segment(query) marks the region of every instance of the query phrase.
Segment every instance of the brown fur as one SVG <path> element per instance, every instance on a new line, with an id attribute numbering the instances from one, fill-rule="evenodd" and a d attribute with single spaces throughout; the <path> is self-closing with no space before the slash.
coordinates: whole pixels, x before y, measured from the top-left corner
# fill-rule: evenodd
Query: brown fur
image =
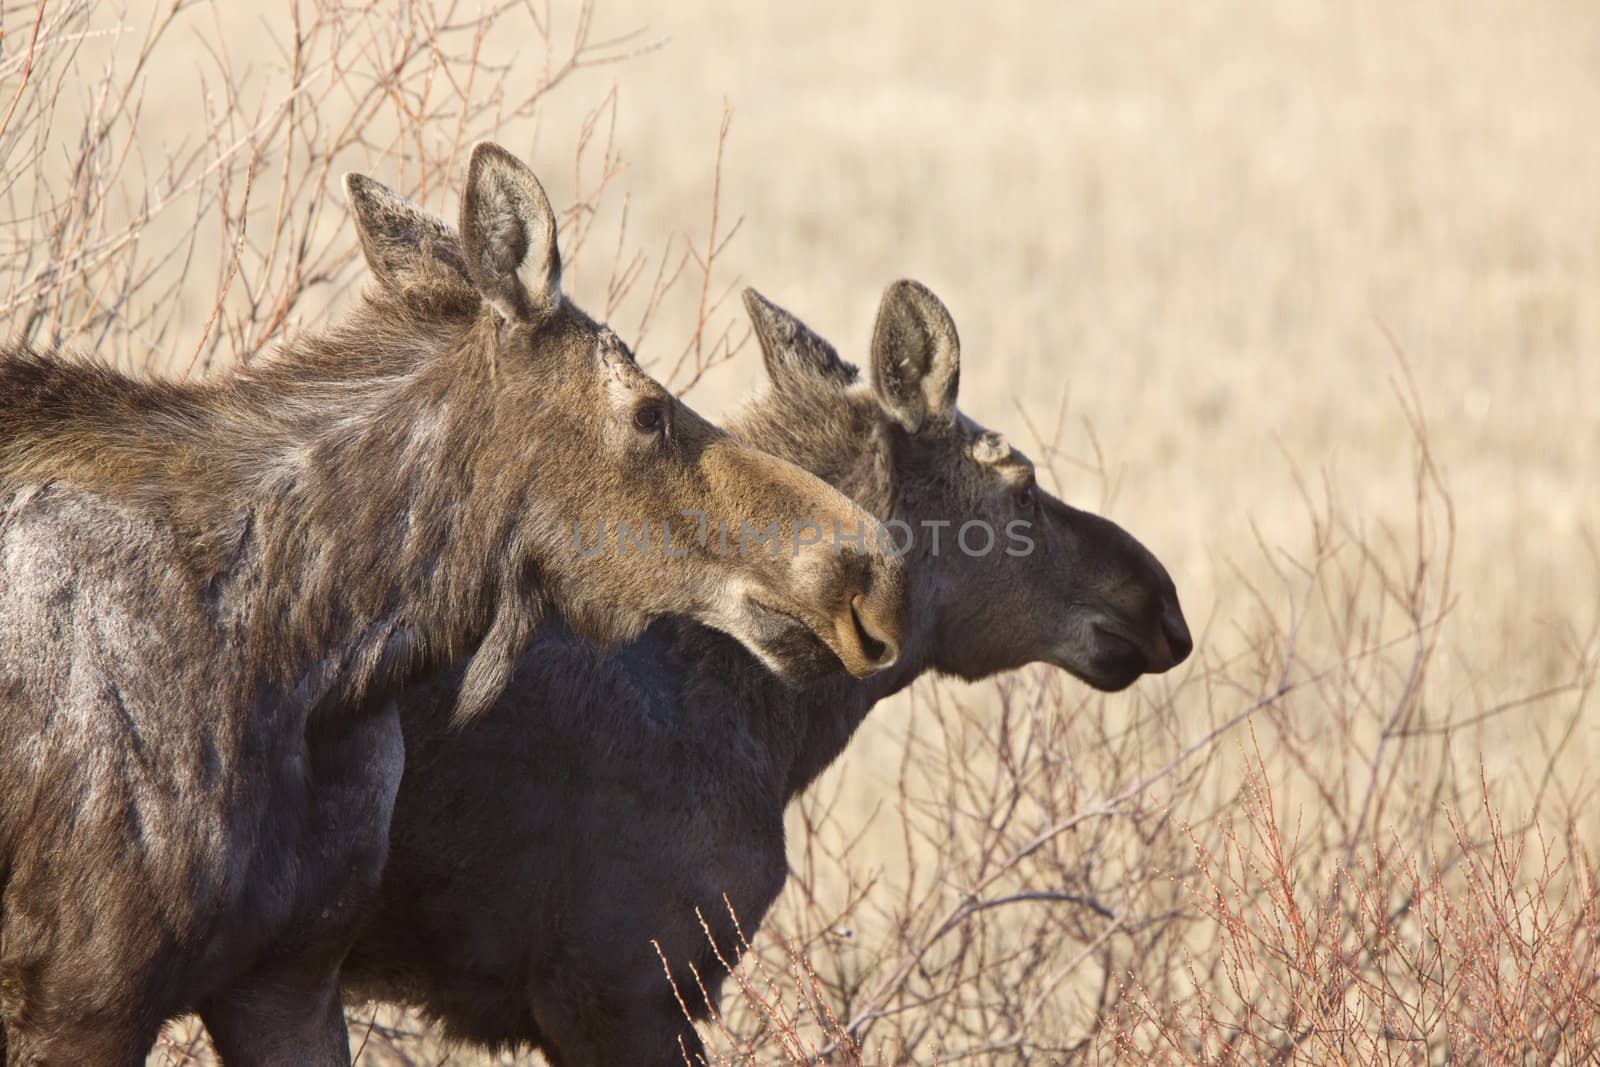
<path id="1" fill-rule="evenodd" d="M 0 1009 L 11 1064 L 139 1063 L 164 1018 L 198 1008 L 229 1063 L 347 1063 L 335 971 L 378 882 L 403 748 L 390 692 L 408 679 L 459 658 L 466 666 L 450 713 L 465 719 L 492 701 L 548 604 L 588 637 L 626 639 L 659 613 L 684 613 L 732 633 L 780 670 L 815 668 L 770 639 L 774 610 L 809 627 L 809 638 L 863 673 L 893 661 L 903 607 L 898 566 L 871 552 L 818 549 L 774 559 L 723 556 L 691 542 L 685 558 L 576 554 L 569 522 L 595 513 L 659 523 L 693 507 L 729 519 L 773 515 L 857 522 L 863 513 L 811 476 L 731 441 L 644 376 L 619 340 L 561 297 L 553 215 L 533 175 L 499 148 L 480 144 L 469 167 L 461 236 L 364 178 L 347 182 L 376 287 L 348 320 L 228 379 L 200 385 L 134 381 L 102 366 L 24 350 L 0 352 Z M 635 422 L 642 407 L 660 416 L 648 427 Z"/>
<path id="2" fill-rule="evenodd" d="M 351 993 L 419 1004 L 457 1038 L 489 1046 L 536 1046 L 558 1067 L 675 1065 L 702 1052 L 662 971 L 653 941 L 671 962 L 677 988 L 702 1015 L 699 981 L 715 999 L 722 973 L 695 914 L 700 909 L 726 958 L 740 951 L 723 894 L 751 936 L 786 879 L 783 808 L 838 755 L 873 704 L 928 670 L 976 678 L 1031 662 L 1055 663 L 1104 690 L 1125 687 L 1144 671 L 1164 671 L 1187 657 L 1190 640 L 1173 584 L 1155 556 L 1113 523 L 1064 504 L 1034 486 L 1031 462 L 956 410 L 959 343 L 944 305 L 919 285 L 901 282 L 886 293 L 874 336 L 871 386 L 800 322 L 751 293 L 747 298 L 773 381 L 772 393 L 732 426 L 741 438 L 825 476 L 885 520 L 1028 520 L 1036 550 L 1025 555 L 951 553 L 956 526 L 944 531 L 946 551 L 936 553 L 925 535 L 907 557 L 911 606 L 901 661 L 872 680 L 827 678 L 797 691 L 783 685 L 732 641 L 687 621 L 664 620 L 624 649 L 598 649 L 551 624 L 523 654 L 506 694 L 478 721 L 457 732 L 439 729 L 439 709 L 450 704 L 460 674 L 451 671 L 401 696 L 409 757 L 397 805 L 379 909 L 347 959 L 344 978 Z"/>

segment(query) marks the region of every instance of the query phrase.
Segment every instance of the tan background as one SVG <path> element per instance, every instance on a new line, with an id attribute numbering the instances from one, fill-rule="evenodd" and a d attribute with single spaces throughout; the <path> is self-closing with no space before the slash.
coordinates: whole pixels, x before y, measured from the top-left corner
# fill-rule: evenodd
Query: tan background
<path id="1" fill-rule="evenodd" d="M 1455 620 L 1473 653 L 1497 669 L 1540 671 L 1541 621 L 1592 611 L 1600 587 L 1587 541 L 1600 521 L 1600 137 L 1600 8 L 1584 3 L 1205 3 L 775 5 L 601 0 L 591 36 L 660 45 L 622 63 L 580 71 L 550 97 L 537 129 L 515 123 L 501 136 L 536 165 L 559 205 L 575 196 L 573 151 L 584 116 L 613 86 L 618 94 L 615 141 L 629 167 L 607 196 L 595 246 L 607 245 L 621 196 L 629 195 L 629 243 L 651 250 L 679 233 L 703 241 L 718 123 L 725 103 L 733 110 L 722 185 L 723 223 L 744 219 L 718 266 L 720 281 L 756 285 L 860 360 L 883 285 L 902 275 L 925 281 L 949 303 L 964 338 L 964 408 L 1037 453 L 1020 412 L 1047 430 L 1068 398 L 1062 495 L 1094 507 L 1102 485 L 1073 464 L 1102 447 L 1115 493 L 1109 510 L 1168 560 L 1194 617 L 1230 617 L 1229 561 L 1250 556 L 1253 521 L 1273 544 L 1302 530 L 1290 465 L 1314 483 L 1325 470 L 1356 517 L 1378 521 L 1409 508 L 1408 430 L 1390 384 L 1400 369 L 1387 330 L 1414 370 L 1459 510 L 1463 605 Z M 268 42 L 287 32 L 280 5 L 251 0 L 200 8 L 178 32 L 223 39 L 270 99 L 284 63 Z M 198 52 L 155 76 L 136 137 L 151 154 L 195 130 L 206 58 Z M 692 393 L 708 414 L 722 413 L 760 383 L 759 363 L 749 349 Z M 669 361 L 688 334 L 692 299 L 669 300 L 640 354 Z M 542 42 L 489 42 L 529 88 L 543 75 Z M 207 278 L 181 295 L 197 332 L 215 291 Z M 576 290 L 594 306 L 606 262 L 581 269 Z M 548 15 L 556 42 L 573 32 L 573 5 Z M 317 107 L 337 114 L 342 94 L 318 86 Z M 312 309 L 350 298 L 347 289 L 309 301 Z M 14 4 L 5 21 L 14 27 L 30 9 Z"/>
<path id="2" fill-rule="evenodd" d="M 630 159 L 636 233 L 662 233 L 699 224 L 706 195 L 707 153 L 724 99 L 735 109 L 724 177 L 724 204 L 746 218 L 727 263 L 860 359 L 881 287 L 899 275 L 921 278 L 948 302 L 964 337 L 963 405 L 1037 454 L 1017 407 L 1048 427 L 1069 390 L 1068 453 L 1091 459 L 1090 421 L 1118 487 L 1110 511 L 1169 562 L 1191 615 L 1221 647 L 1245 610 L 1231 564 L 1254 570 L 1253 523 L 1270 542 L 1303 547 L 1304 525 L 1290 465 L 1314 483 L 1325 471 L 1355 522 L 1398 524 L 1410 511 L 1410 436 L 1391 384 L 1400 371 L 1386 329 L 1413 369 L 1458 511 L 1458 606 L 1451 629 L 1461 681 L 1483 674 L 1508 693 L 1551 670 L 1565 621 L 1591 622 L 1600 598 L 1594 543 L 1600 524 L 1600 105 L 1600 8 L 1580 3 L 851 4 L 739 5 L 607 3 L 603 22 L 669 38 L 662 50 L 600 76 L 621 85 L 620 144 Z M 749 352 L 694 395 L 712 410 L 748 390 L 759 373 Z M 1095 506 L 1099 482 L 1062 462 L 1062 495 Z M 569 147 L 546 135 L 539 152 L 557 160 Z"/>

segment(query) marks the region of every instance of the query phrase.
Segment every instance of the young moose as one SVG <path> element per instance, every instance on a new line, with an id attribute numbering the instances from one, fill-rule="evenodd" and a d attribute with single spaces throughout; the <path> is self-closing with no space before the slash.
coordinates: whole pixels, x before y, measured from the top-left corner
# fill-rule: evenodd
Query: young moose
<path id="1" fill-rule="evenodd" d="M 834 676 L 793 691 L 733 643 L 690 622 L 663 620 L 626 649 L 599 650 L 551 625 L 531 644 L 501 700 L 468 728 L 452 732 L 444 725 L 459 673 L 405 693 L 401 712 L 408 752 L 378 909 L 348 958 L 344 975 L 351 992 L 420 1004 L 458 1038 L 493 1046 L 535 1045 L 560 1067 L 679 1065 L 702 1050 L 667 983 L 652 939 L 673 965 L 676 988 L 689 998 L 703 979 L 714 998 L 721 972 L 695 915 L 700 908 L 728 959 L 739 951 L 723 894 L 752 933 L 786 879 L 783 808 L 838 755 L 873 704 L 930 670 L 972 679 L 1043 660 L 1104 690 L 1120 690 L 1144 672 L 1165 672 L 1186 657 L 1192 645 L 1172 582 L 1153 555 L 1115 524 L 1068 506 L 1036 487 L 1031 462 L 957 411 L 958 341 L 946 309 L 927 289 L 901 281 L 884 298 L 873 340 L 871 385 L 803 325 L 751 292 L 746 295 L 772 380 L 772 392 L 735 424 L 734 434 L 823 475 L 883 520 L 900 520 L 919 533 L 906 558 L 910 605 L 901 658 L 893 669 L 864 682 Z M 1033 547 L 970 556 L 954 543 L 961 523 L 976 518 L 999 530 L 1024 521 Z M 936 552 L 922 520 L 952 522 Z"/>
<path id="2" fill-rule="evenodd" d="M 459 687 L 440 717 L 468 719 L 498 696 L 531 630 L 551 607 L 586 637 L 626 640 L 661 613 L 682 613 L 723 631 L 779 670 L 805 672 L 787 628 L 804 628 L 855 674 L 894 660 L 904 604 L 898 565 L 856 548 L 742 557 L 679 537 L 669 560 L 638 551 L 584 556 L 573 550 L 573 520 L 602 518 L 658 528 L 689 510 L 734 524 L 776 516 L 853 529 L 865 513 L 808 473 L 730 441 L 639 370 L 621 341 L 562 297 L 554 215 L 534 175 L 502 149 L 483 143 L 471 155 L 459 234 L 361 176 L 346 182 L 375 288 L 346 322 L 225 380 L 197 386 L 133 381 L 105 367 L 22 350 L 0 352 L 0 998 L 7 1063 L 81 1066 L 141 1063 L 164 1018 L 198 1009 L 228 1064 L 348 1064 L 336 970 L 377 887 L 404 750 L 392 690 L 410 679 L 465 656 Z"/>

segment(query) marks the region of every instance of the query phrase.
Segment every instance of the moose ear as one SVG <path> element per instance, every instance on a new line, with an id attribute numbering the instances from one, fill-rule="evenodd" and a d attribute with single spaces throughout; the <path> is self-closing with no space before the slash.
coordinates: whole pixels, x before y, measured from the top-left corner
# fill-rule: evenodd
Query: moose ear
<path id="1" fill-rule="evenodd" d="M 903 280 L 890 284 L 881 303 L 872 338 L 872 366 L 874 386 L 882 406 L 907 432 L 916 433 L 931 424 L 947 423 L 954 418 L 959 376 L 959 341 L 955 326 L 945 306 L 927 289 L 915 281 Z"/>
<path id="2" fill-rule="evenodd" d="M 447 300 L 475 296 L 475 288 L 466 268 L 459 237 L 446 223 L 408 201 L 380 183 L 357 173 L 345 174 L 343 182 L 367 264 L 380 285 L 391 292 Z"/>
<path id="3" fill-rule="evenodd" d="M 745 288 L 743 298 L 762 352 L 769 376 L 775 384 L 815 382 L 844 386 L 853 383 L 859 375 L 856 367 L 840 359 L 834 347 L 786 310 L 772 303 L 753 288 Z"/>
<path id="4" fill-rule="evenodd" d="M 533 322 L 550 313 L 560 303 L 560 268 L 556 220 L 546 193 L 530 169 L 503 148 L 485 140 L 474 145 L 470 159 L 460 225 L 467 269 L 481 294 L 509 322 Z"/>

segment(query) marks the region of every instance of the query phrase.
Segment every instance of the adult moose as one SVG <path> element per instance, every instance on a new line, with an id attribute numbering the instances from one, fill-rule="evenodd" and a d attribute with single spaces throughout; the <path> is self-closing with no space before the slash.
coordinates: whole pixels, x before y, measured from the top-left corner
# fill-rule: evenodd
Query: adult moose
<path id="1" fill-rule="evenodd" d="M 353 948 L 343 973 L 351 993 L 419 1004 L 457 1038 L 492 1046 L 534 1045 L 559 1067 L 680 1064 L 703 1051 L 666 980 L 652 940 L 673 964 L 677 989 L 690 998 L 702 980 L 714 999 L 721 972 L 695 913 L 701 909 L 725 957 L 740 950 L 723 894 L 751 933 L 785 882 L 783 808 L 840 753 L 873 704 L 930 670 L 974 679 L 1038 660 L 1059 666 L 1100 689 L 1115 690 L 1182 662 L 1192 645 L 1172 582 L 1155 556 L 1111 521 L 1073 509 L 1036 487 L 1031 462 L 956 410 L 959 351 L 956 331 L 942 303 L 916 283 L 899 282 L 884 297 L 873 339 L 871 385 L 799 322 L 750 291 L 746 296 L 772 381 L 771 392 L 732 425 L 734 435 L 823 475 L 880 518 L 918 533 L 906 558 L 910 608 L 899 663 L 864 682 L 833 676 L 797 690 L 781 684 L 733 642 L 690 622 L 663 620 L 627 648 L 600 650 L 551 625 L 531 644 L 498 704 L 464 730 L 443 727 L 459 671 L 402 696 L 408 754 L 378 909 Z M 957 546 L 958 528 L 979 519 L 997 531 L 1020 519 L 1030 541 L 970 555 Z M 936 550 L 924 521 L 952 524 Z"/>
<path id="2" fill-rule="evenodd" d="M 787 652 L 790 625 L 806 629 L 860 674 L 893 661 L 903 607 L 898 565 L 854 547 L 744 556 L 681 537 L 671 554 L 574 552 L 572 520 L 598 517 L 658 528 L 690 509 L 724 521 L 866 521 L 858 507 L 811 475 L 729 440 L 645 376 L 619 340 L 562 296 L 554 214 L 533 173 L 499 147 L 480 143 L 471 155 L 458 234 L 364 177 L 345 181 L 375 287 L 351 318 L 227 379 L 200 385 L 133 381 L 105 367 L 15 348 L 0 354 L 0 996 L 10 1064 L 140 1064 L 164 1018 L 196 1008 L 229 1064 L 348 1064 L 335 972 L 378 883 L 404 747 L 390 693 L 409 679 L 465 656 L 460 689 L 440 715 L 468 719 L 495 698 L 542 614 L 559 607 L 568 626 L 594 638 L 627 639 L 660 613 L 684 613 L 730 634 L 780 670 L 806 669 Z"/>

